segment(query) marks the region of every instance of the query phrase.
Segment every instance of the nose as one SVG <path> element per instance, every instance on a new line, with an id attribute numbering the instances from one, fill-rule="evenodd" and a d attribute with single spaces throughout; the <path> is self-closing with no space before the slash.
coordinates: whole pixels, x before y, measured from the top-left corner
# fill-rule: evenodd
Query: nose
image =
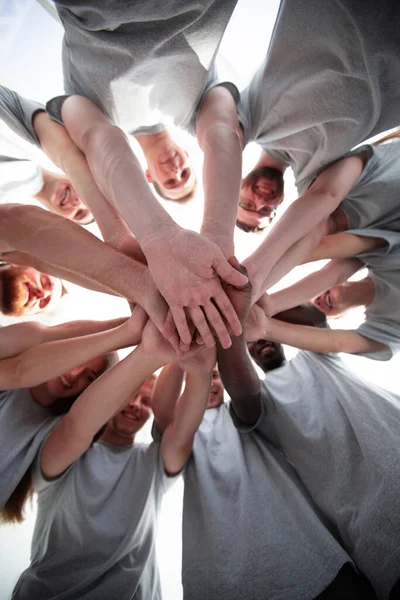
<path id="1" fill-rule="evenodd" d="M 74 382 L 80 377 L 83 372 L 85 368 L 84 366 L 79 366 L 72 369 L 66 374 L 71 383 Z"/>

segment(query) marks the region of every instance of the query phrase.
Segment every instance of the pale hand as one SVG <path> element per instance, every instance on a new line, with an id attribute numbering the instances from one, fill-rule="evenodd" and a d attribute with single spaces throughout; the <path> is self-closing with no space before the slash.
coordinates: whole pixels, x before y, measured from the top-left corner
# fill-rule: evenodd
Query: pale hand
<path id="1" fill-rule="evenodd" d="M 222 284 L 225 291 L 234 308 L 239 319 L 242 324 L 246 321 L 248 315 L 251 307 L 252 295 L 252 285 L 249 280 L 244 286 L 240 288 L 234 287 L 225 283 Z M 234 256 L 229 259 L 230 264 L 236 268 L 240 272 L 247 276 L 247 271 L 238 261 Z"/>
<path id="2" fill-rule="evenodd" d="M 124 325 L 128 330 L 130 335 L 132 336 L 133 344 L 137 343 L 137 340 L 140 340 L 145 326 L 148 320 L 148 316 L 145 310 L 141 306 L 137 305 L 133 308 L 131 317 L 128 319 Z"/>
<path id="3" fill-rule="evenodd" d="M 151 320 L 148 320 L 142 332 L 142 340 L 140 346 L 145 353 L 158 358 L 165 364 L 176 364 L 180 359 L 169 341 L 165 339 Z M 184 355 L 185 358 L 190 358 L 196 355 L 202 349 L 197 345 L 193 343 L 191 347 Z"/>
<path id="4" fill-rule="evenodd" d="M 219 278 L 235 286 L 244 286 L 247 282 L 247 278 L 231 266 L 217 246 L 194 232 L 174 227 L 169 233 L 164 231 L 161 236 L 154 236 L 144 243 L 142 247 L 147 259 L 152 276 L 160 292 L 169 305 L 179 336 L 184 344 L 190 344 L 192 337 L 188 326 L 185 309 L 208 348 L 215 346 L 211 325 L 223 348 L 228 348 L 231 344 L 227 325 L 236 336 L 241 334 L 241 325 L 232 304 L 223 289 Z M 173 332 L 170 324 L 162 332 L 167 339 Z"/>
<path id="5" fill-rule="evenodd" d="M 191 356 L 187 353 L 181 358 L 177 364 L 183 370 L 188 373 L 197 374 L 199 375 L 211 373 L 216 364 L 216 348 L 207 348 L 203 346 L 195 356 Z"/>
<path id="6" fill-rule="evenodd" d="M 262 308 L 255 303 L 251 308 L 251 309 L 247 318 L 245 326 L 245 336 L 247 342 L 256 341 L 259 339 L 266 339 L 265 336 L 266 331 L 268 322 L 268 318 L 265 314 Z"/>

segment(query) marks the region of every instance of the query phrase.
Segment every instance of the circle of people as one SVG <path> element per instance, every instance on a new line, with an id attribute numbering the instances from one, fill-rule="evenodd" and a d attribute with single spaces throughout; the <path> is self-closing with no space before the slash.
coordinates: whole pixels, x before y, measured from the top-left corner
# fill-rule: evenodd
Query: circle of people
<path id="1" fill-rule="evenodd" d="M 182 582 L 184 600 L 400 599 L 400 497 L 397 486 L 400 463 L 400 396 L 361 379 L 337 354 L 345 352 L 376 360 L 390 360 L 400 347 L 400 130 L 400 71 L 399 4 L 391 2 L 282 0 L 265 60 L 244 89 L 219 78 L 214 57 L 236 4 L 235 0 L 142 3 L 54 1 L 65 32 L 63 46 L 64 96 L 53 98 L 45 106 L 0 85 L 0 143 L 15 136 L 40 148 L 65 175 L 44 170 L 17 153 L 0 155 L 0 306 L 3 314 L 18 318 L 54 308 L 65 291 L 63 280 L 128 299 L 133 315 L 104 321 L 80 320 L 49 327 L 30 320 L 0 328 L 1 522 L 22 522 L 27 501 L 37 492 L 38 508 L 29 567 L 20 575 L 12 599 L 162 600 L 155 548 L 158 515 L 164 493 L 183 475 Z M 196 196 L 196 178 L 189 154 L 176 141 L 164 122 L 171 122 L 196 136 L 203 155 L 204 216 L 199 235 L 176 224 L 152 193 L 172 202 L 185 202 Z M 268 231 L 257 249 L 241 265 L 234 256 L 234 226 L 249 234 Z M 268 291 L 297 265 L 327 259 L 324 267 L 274 294 Z M 365 307 L 365 321 L 355 330 L 329 328 L 327 319 L 359 306 Z M 299 196 L 269 228 L 284 197 L 284 170 L 292 168 Z M 242 180 L 242 150 L 253 140 L 262 150 L 254 169 Z M 135 443 L 135 436 L 153 414 L 152 444 Z M 130 146 L 128 136 L 135 136 L 147 159 L 145 174 Z M 104 242 L 81 227 L 96 220 Z M 286 362 L 282 343 L 300 349 L 293 359 Z M 14 201 L 34 195 L 44 208 Z M 133 350 L 119 362 L 115 351 L 133 346 Z M 360 269 L 368 269 L 365 279 L 348 281 Z M 269 374 L 261 382 L 253 362 Z"/>

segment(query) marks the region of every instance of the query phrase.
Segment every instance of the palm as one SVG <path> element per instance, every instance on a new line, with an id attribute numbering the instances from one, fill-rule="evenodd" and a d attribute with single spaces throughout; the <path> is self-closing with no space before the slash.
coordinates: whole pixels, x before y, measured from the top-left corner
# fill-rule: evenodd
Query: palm
<path id="1" fill-rule="evenodd" d="M 216 352 L 215 348 L 208 349 L 204 347 L 200 348 L 198 346 L 198 351 L 194 356 L 186 355 L 178 362 L 179 366 L 186 372 L 211 372 L 214 367 L 216 363 Z"/>

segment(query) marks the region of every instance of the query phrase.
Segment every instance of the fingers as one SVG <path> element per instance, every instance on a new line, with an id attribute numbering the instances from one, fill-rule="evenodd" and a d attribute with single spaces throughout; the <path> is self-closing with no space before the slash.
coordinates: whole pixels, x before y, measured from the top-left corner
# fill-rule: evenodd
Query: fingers
<path id="1" fill-rule="evenodd" d="M 200 334 L 207 348 L 211 348 L 215 346 L 215 341 L 212 332 L 211 332 L 202 309 L 198 306 L 190 307 L 187 309 L 191 319 L 196 328 Z M 228 336 L 229 339 L 229 333 Z"/>
<path id="2" fill-rule="evenodd" d="M 171 310 L 175 325 L 179 335 L 183 343 L 190 345 L 192 338 L 188 325 L 185 313 L 183 308 L 177 307 L 171 307 Z"/>
<path id="3" fill-rule="evenodd" d="M 163 327 L 161 334 L 167 339 L 169 339 L 175 334 L 176 330 L 174 319 L 172 314 L 171 309 L 169 309 Z"/>
<path id="4" fill-rule="evenodd" d="M 221 257 L 214 260 L 212 265 L 214 269 L 221 279 L 234 286 L 239 288 L 245 286 L 248 281 L 248 277 L 240 272 L 235 268 L 221 255 Z"/>
<path id="5" fill-rule="evenodd" d="M 229 348 L 231 345 L 231 340 L 229 332 L 223 319 L 220 313 L 213 303 L 210 301 L 203 305 L 203 310 L 207 318 L 208 322 L 212 327 L 215 337 L 217 337 L 222 347 L 225 349 Z M 229 304 L 231 303 L 227 297 L 227 299 Z M 201 330 L 200 333 L 204 339 Z"/>
<path id="6" fill-rule="evenodd" d="M 214 297 L 214 301 L 218 308 L 220 312 L 223 316 L 227 324 L 232 331 L 233 335 L 238 336 L 242 333 L 242 327 L 239 319 L 233 306 L 225 292 L 221 289 Z"/>

